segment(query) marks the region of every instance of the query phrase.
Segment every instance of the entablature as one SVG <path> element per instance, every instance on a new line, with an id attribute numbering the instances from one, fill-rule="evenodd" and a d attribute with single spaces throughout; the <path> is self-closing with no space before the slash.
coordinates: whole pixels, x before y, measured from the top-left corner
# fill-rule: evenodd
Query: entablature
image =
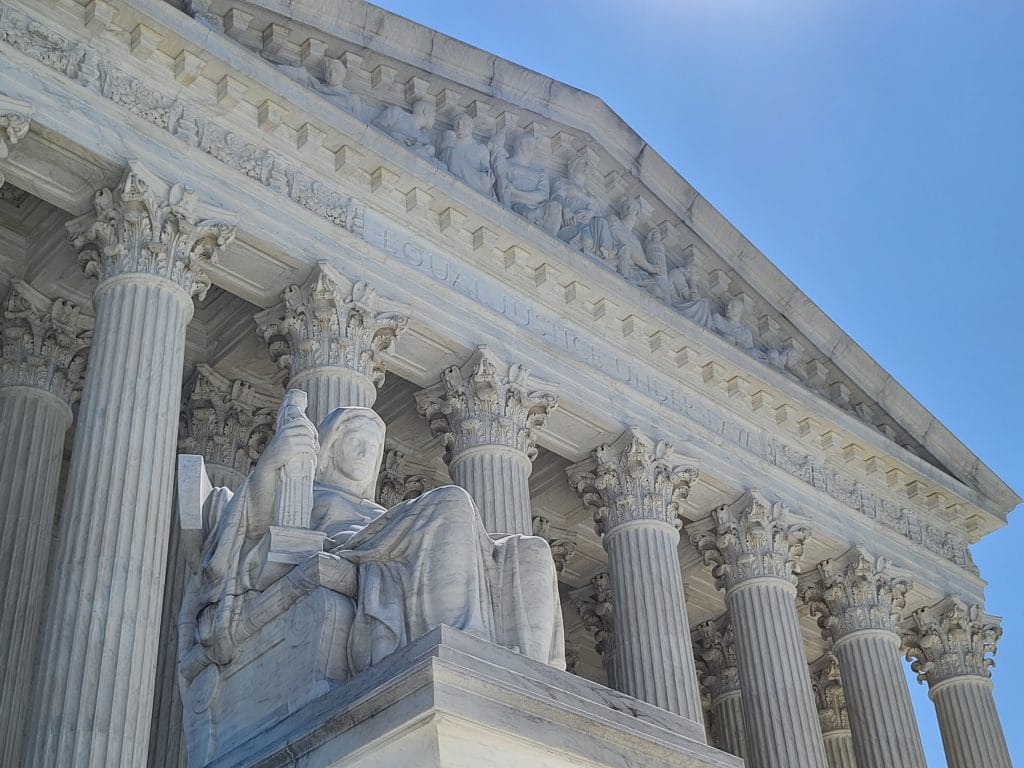
<path id="1" fill-rule="evenodd" d="M 41 134 L 62 132 L 67 140 L 96 154 L 96 178 L 136 155 L 159 172 L 182 175 L 217 206 L 242 212 L 239 241 L 210 274 L 221 287 L 261 307 L 275 303 L 285 285 L 302 280 L 310 265 L 326 255 L 351 274 L 383 285 L 396 298 L 422 311 L 418 332 L 455 357 L 482 342 L 500 346 L 526 333 L 539 375 L 563 381 L 564 407 L 552 418 L 547 447 L 574 459 L 623 426 L 616 416 L 697 446 L 713 471 L 729 478 L 741 464 L 746 480 L 763 484 L 788 476 L 835 501 L 836 509 L 815 511 L 835 518 L 835 510 L 853 510 L 923 547 L 969 569 L 965 543 L 971 519 L 980 533 L 1000 523 L 990 501 L 837 407 L 812 396 L 789 376 L 757 361 L 607 269 L 595 269 L 591 259 L 457 182 L 248 53 L 237 49 L 162 3 L 138 0 L 122 4 L 91 3 L 93 9 L 118 6 L 117 22 L 127 22 L 145 6 L 164 43 L 175 29 L 185 42 L 177 55 L 124 56 L 135 38 L 124 29 L 109 34 L 112 14 L 88 44 L 97 59 L 73 58 L 75 28 L 50 33 L 12 3 L 0 3 L 0 59 L 50 68 L 49 92 L 37 95 Z M 284 121 L 266 130 L 267 110 L 214 107 L 223 90 L 204 75 L 217 73 L 192 62 L 195 78 L 184 84 L 179 63 L 189 44 L 197 47 L 193 56 L 222 56 L 221 67 L 237 66 L 239 78 L 261 78 L 299 113 L 316 115 L 361 147 L 360 173 L 338 173 L 323 142 L 310 151 L 289 143 Z M 451 359 L 403 359 L 401 351 L 394 359 L 397 373 L 426 386 Z M 65 123 L 71 107 L 110 129 L 118 121 L 131 128 L 120 132 Z M 11 28 L 48 42 L 49 48 L 11 42 Z M 38 190 L 54 202 L 71 198 L 72 189 Z M 610 411 L 595 420 L 589 412 L 604 397 Z M 0 89 L 25 87 L 0 74 Z M 68 15 L 77 5 L 56 1 L 53 7 Z M 176 81 L 174 94 L 155 88 Z M 21 164 L 35 156 L 23 147 Z"/>

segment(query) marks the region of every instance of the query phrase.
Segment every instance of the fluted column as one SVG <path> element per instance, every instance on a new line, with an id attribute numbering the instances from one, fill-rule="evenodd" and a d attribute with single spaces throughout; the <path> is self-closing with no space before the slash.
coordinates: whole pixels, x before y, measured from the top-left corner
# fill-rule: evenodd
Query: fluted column
<path id="1" fill-rule="evenodd" d="M 912 666 L 920 681 L 928 680 L 929 695 L 935 706 L 947 761 L 948 768 L 1008 768 L 1012 765 L 1000 719 L 995 705 L 990 669 L 1001 630 L 997 617 L 985 615 L 980 605 L 969 606 L 953 595 L 933 606 L 914 612 L 911 629 L 903 636 L 908 649 L 907 657 L 914 659 Z"/>
<path id="2" fill-rule="evenodd" d="M 289 376 L 288 387 L 305 390 L 308 396 L 308 416 L 316 425 L 334 408 L 346 406 L 372 407 L 385 376 L 384 353 L 392 349 L 397 338 L 408 326 L 407 308 L 385 299 L 366 283 L 350 281 L 325 261 L 321 261 L 302 286 L 292 285 L 283 291 L 281 303 L 256 315 L 257 333 L 268 343 L 271 356 Z"/>
<path id="3" fill-rule="evenodd" d="M 873 558 L 862 546 L 855 546 L 839 557 L 823 561 L 816 569 L 801 578 L 799 592 L 817 618 L 824 638 L 832 641 L 834 653 L 839 660 L 848 709 L 854 748 L 859 768 L 925 768 L 925 759 L 900 655 L 899 620 L 911 583 L 906 572 L 894 567 L 884 558 Z"/>
<path id="4" fill-rule="evenodd" d="M 691 539 L 713 570 L 717 587 L 725 590 L 726 607 L 733 623 L 744 718 L 748 764 L 754 768 L 824 768 L 826 761 L 796 609 L 794 570 L 810 530 L 787 522 L 787 509 L 780 503 L 772 504 L 754 492 L 745 494 L 736 503 L 714 509 L 710 518 L 691 526 Z"/>
<path id="5" fill-rule="evenodd" d="M 478 506 L 486 531 L 497 534 L 532 534 L 529 479 L 537 452 L 535 434 L 558 403 L 550 385 L 532 379 L 529 370 L 517 364 L 507 364 L 485 347 L 480 347 L 464 365 L 445 368 L 438 384 L 416 393 L 417 409 L 427 420 L 433 435 L 443 435 L 446 462 L 454 482 L 468 491 Z"/>
<path id="6" fill-rule="evenodd" d="M 701 622 L 693 631 L 693 645 L 700 681 L 710 700 L 717 747 L 741 758 L 746 756 L 742 702 L 736 658 L 733 626 L 728 614 L 723 614 L 718 620 Z"/>
<path id="7" fill-rule="evenodd" d="M 178 452 L 202 455 L 212 485 L 237 488 L 249 473 L 273 431 L 277 401 L 259 393 L 248 382 L 226 379 L 207 365 L 199 365 L 191 381 L 187 384 L 179 428 Z M 179 611 L 188 574 L 180 539 L 180 526 L 172 518 L 169 532 L 167 566 L 164 590 L 149 757 L 149 768 L 185 768 L 186 758 L 181 701 L 176 672 Z"/>
<path id="8" fill-rule="evenodd" d="M 666 442 L 654 442 L 635 429 L 629 429 L 612 445 L 601 445 L 590 458 L 566 469 L 570 484 L 593 511 L 596 529 L 607 552 L 616 614 L 614 628 L 622 675 L 618 690 L 703 725 L 703 712 L 692 651 L 678 553 L 681 506 L 697 476 L 697 471 L 683 465 Z"/>
<path id="9" fill-rule="evenodd" d="M 39 622 L 45 602 L 45 585 L 65 434 L 72 422 L 71 404 L 77 399 L 84 369 L 91 320 L 81 317 L 77 307 L 63 300 L 51 301 L 21 281 L 16 280 L 2 308 L 2 335 L 0 339 L 0 765 L 16 765 L 19 759 L 26 713 L 30 701 L 31 679 Z"/>
<path id="10" fill-rule="evenodd" d="M 573 605 L 583 622 L 584 628 L 594 636 L 596 650 L 601 659 L 610 687 L 622 691 L 620 682 L 622 678 L 614 629 L 613 601 L 610 575 L 606 572 L 600 572 L 591 579 L 589 587 L 575 591 L 573 599 Z"/>
<path id="11" fill-rule="evenodd" d="M 29 104 L 0 94 L 0 161 L 6 160 L 9 156 L 13 146 L 27 135 L 30 125 L 30 119 L 35 109 Z M 0 186 L 4 185 L 5 179 L 2 167 L 0 170 Z"/>
<path id="12" fill-rule="evenodd" d="M 178 184 L 169 189 L 134 163 L 116 190 L 103 189 L 94 198 L 94 212 L 67 225 L 87 274 L 100 278 L 94 293 L 95 326 L 64 502 L 61 533 L 34 694 L 30 738 L 25 741 L 25 766 L 76 766 L 145 765 L 147 757 L 170 514 L 186 325 L 193 312 L 192 295 L 202 294 L 209 283 L 201 266 L 234 237 L 234 227 L 198 217 L 196 195 Z"/>
<path id="13" fill-rule="evenodd" d="M 812 685 L 822 731 L 829 768 L 857 768 L 844 690 L 842 685 L 839 660 L 829 652 L 811 665 Z"/>

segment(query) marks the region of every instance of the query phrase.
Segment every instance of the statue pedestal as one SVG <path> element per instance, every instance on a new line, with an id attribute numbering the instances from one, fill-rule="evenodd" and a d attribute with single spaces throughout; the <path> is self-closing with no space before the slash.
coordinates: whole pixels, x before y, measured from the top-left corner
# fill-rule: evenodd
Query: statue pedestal
<path id="1" fill-rule="evenodd" d="M 614 691 L 443 625 L 394 653 L 383 662 L 291 712 L 212 761 L 210 766 L 302 765 L 335 768 L 458 768 L 543 766 L 553 768 L 649 766 L 653 768 L 741 768 L 743 761 L 700 742 L 703 726 Z"/>

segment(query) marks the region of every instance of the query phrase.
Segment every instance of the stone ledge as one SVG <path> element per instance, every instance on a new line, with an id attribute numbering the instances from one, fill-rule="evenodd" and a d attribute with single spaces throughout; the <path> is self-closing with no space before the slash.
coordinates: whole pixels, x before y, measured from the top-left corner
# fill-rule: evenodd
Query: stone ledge
<path id="1" fill-rule="evenodd" d="M 557 768 L 588 766 L 623 768 L 640 765 L 656 768 L 740 768 L 742 761 L 702 743 L 703 726 L 448 627 L 441 626 L 391 656 L 388 660 L 314 701 L 210 764 L 214 766 L 373 766 L 377 768 L 421 766 L 518 768 L 533 765 Z"/>

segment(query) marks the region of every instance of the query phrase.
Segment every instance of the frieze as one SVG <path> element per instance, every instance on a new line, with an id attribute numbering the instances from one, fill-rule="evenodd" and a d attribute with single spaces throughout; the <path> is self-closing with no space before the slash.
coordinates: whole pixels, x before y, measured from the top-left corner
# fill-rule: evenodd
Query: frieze
<path id="1" fill-rule="evenodd" d="M 0 39 L 24 54 L 89 89 L 100 94 L 169 133 L 356 236 L 368 240 L 364 227 L 365 207 L 358 199 L 342 196 L 269 149 L 253 145 L 186 104 L 154 92 L 80 44 L 52 31 L 28 16 L 0 2 Z M 396 244 L 394 232 L 383 231 L 375 238 L 393 254 L 525 327 L 533 329 L 576 358 L 601 369 L 733 443 L 758 455 L 811 485 L 818 487 L 840 500 L 977 575 L 977 571 L 965 543 L 957 535 L 928 526 L 924 532 L 916 515 L 861 488 L 859 504 L 849 481 L 836 482 L 836 474 L 822 468 L 812 472 L 808 482 L 806 468 L 795 474 L 786 461 L 768 450 L 766 443 L 772 440 L 766 433 L 755 434 L 725 419 L 684 395 L 680 390 L 638 370 L 629 358 L 600 350 L 577 331 L 513 298 L 493 291 L 489 301 L 481 300 L 482 284 L 448 260 L 411 243 Z M 676 288 L 677 303 L 684 300 Z"/>

